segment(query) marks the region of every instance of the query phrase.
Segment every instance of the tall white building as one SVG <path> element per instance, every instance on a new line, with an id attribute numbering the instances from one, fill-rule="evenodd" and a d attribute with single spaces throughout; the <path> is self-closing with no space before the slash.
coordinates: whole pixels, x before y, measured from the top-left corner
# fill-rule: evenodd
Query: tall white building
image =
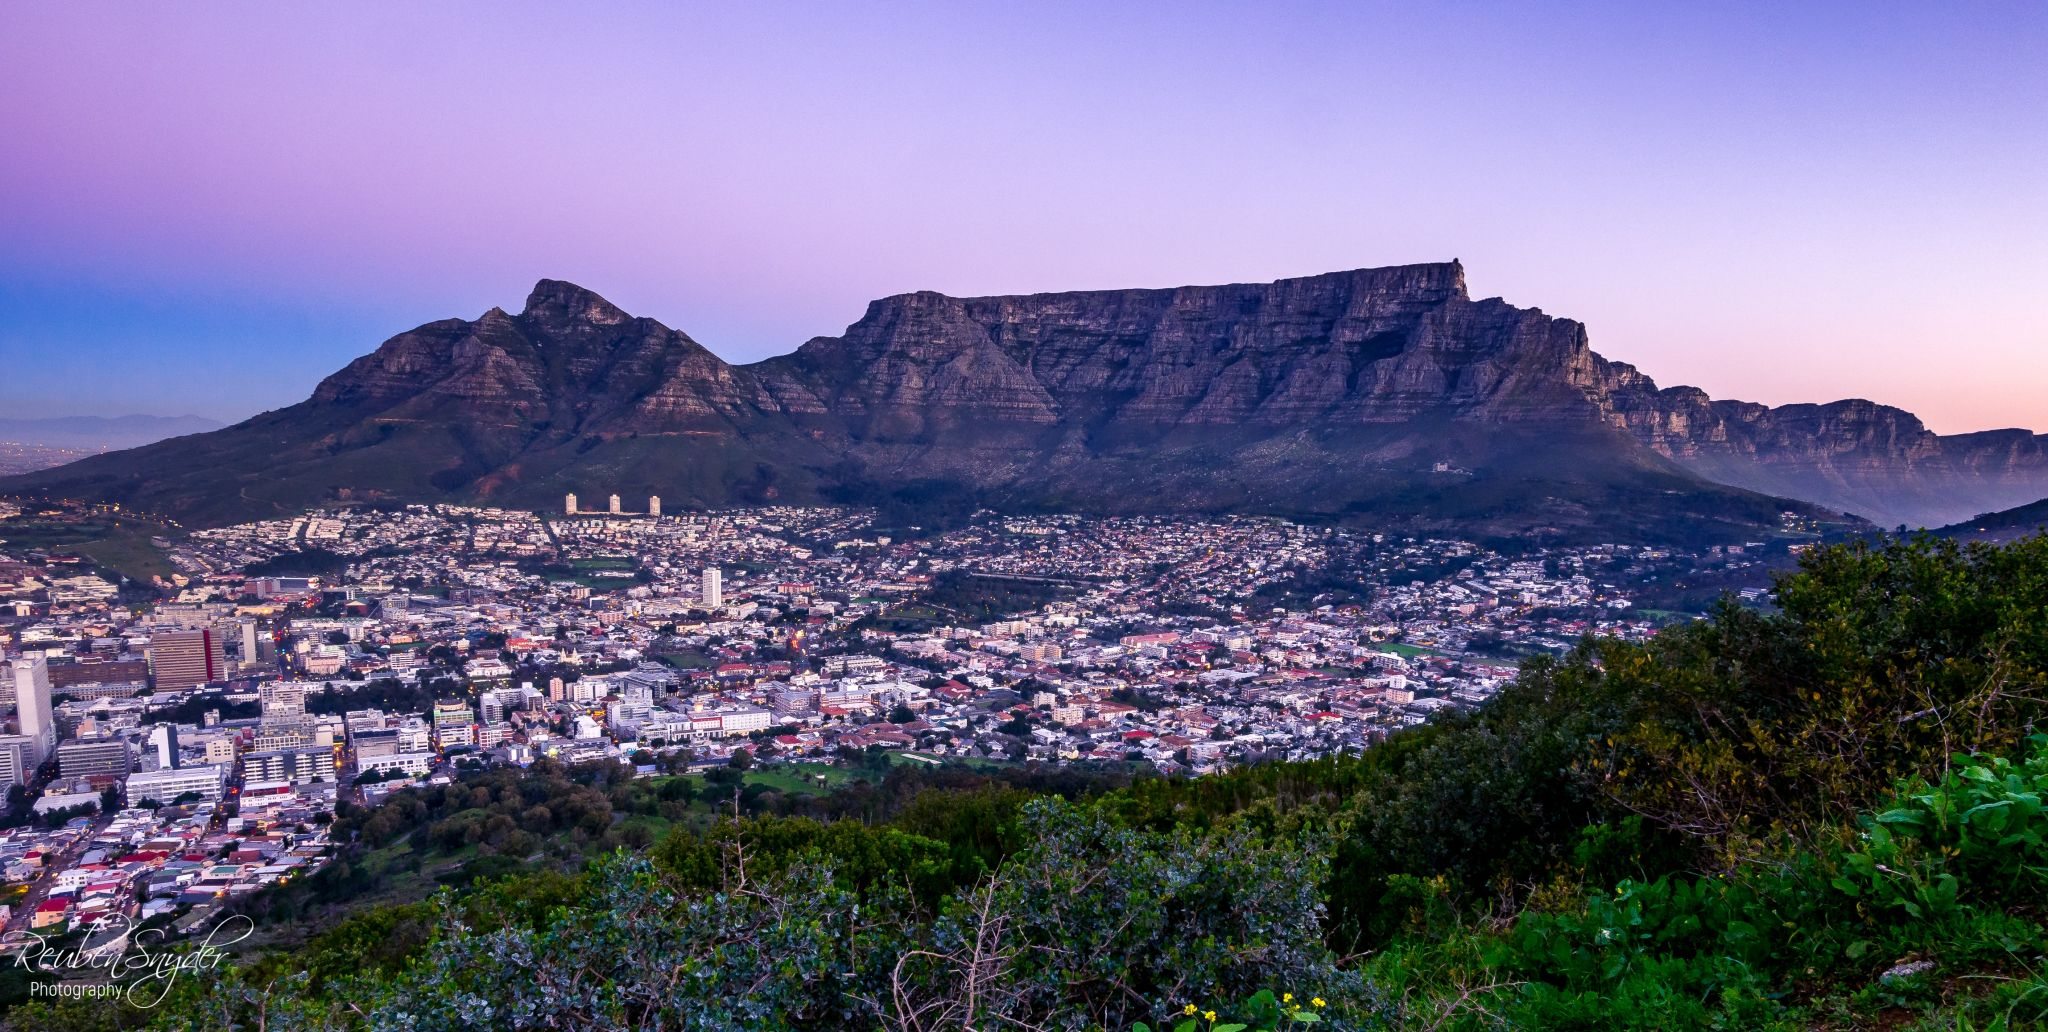
<path id="1" fill-rule="evenodd" d="M 256 666 L 265 659 L 259 638 L 259 628 L 256 620 L 251 619 L 241 621 L 240 626 L 241 634 L 242 664 L 246 667 Z"/>
<path id="2" fill-rule="evenodd" d="M 716 567 L 710 567 L 705 569 L 702 575 L 702 602 L 707 609 L 716 609 L 723 606 L 722 582 L 722 571 Z"/>
<path id="3" fill-rule="evenodd" d="M 176 725 L 165 723 L 156 725 L 152 728 L 147 740 L 155 755 L 156 769 L 176 769 L 180 761 Z"/>
<path id="4" fill-rule="evenodd" d="M 570 515 L 576 514 L 578 510 L 577 496 L 573 493 L 568 493 L 565 497 L 565 514 Z"/>
<path id="5" fill-rule="evenodd" d="M 661 498 L 657 495 L 651 495 L 648 503 L 650 516 L 655 517 L 661 516 Z"/>
<path id="6" fill-rule="evenodd" d="M 622 506 L 620 496 L 614 494 L 609 497 L 609 513 L 616 515 L 622 513 Z"/>
<path id="7" fill-rule="evenodd" d="M 50 756 L 55 747 L 56 731 L 52 714 L 51 687 L 46 658 L 38 656 L 13 660 L 13 670 L 20 734 L 32 741 L 31 770 Z"/>

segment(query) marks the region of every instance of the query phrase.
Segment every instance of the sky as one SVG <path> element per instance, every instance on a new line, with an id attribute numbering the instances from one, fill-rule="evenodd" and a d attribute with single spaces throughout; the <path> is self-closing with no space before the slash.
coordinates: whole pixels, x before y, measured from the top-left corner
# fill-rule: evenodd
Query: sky
<path id="1" fill-rule="evenodd" d="M 567 278 L 681 330 L 732 362 L 760 359 L 846 327 L 872 298 L 924 288 L 963 295 L 1264 280 L 1352 268 L 1461 258 L 1472 292 L 1586 322 L 1596 350 L 1670 384 L 1771 404 L 1862 397 L 1911 409 L 1942 433 L 2048 422 L 2048 4 L 1104 3 L 112 4 L 11 2 L 0 35 L 0 415 L 190 413 L 231 420 L 301 400 L 324 375 L 414 324 L 519 305 L 537 278 Z"/>

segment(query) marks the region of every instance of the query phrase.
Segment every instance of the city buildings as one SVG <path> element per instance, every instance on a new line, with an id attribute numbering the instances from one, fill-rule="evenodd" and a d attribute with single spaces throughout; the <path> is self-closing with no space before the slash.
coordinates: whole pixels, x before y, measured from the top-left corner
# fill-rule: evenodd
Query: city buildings
<path id="1" fill-rule="evenodd" d="M 57 809 L 123 781 L 129 805 L 161 805 L 114 821 L 212 843 L 220 828 L 307 823 L 344 799 L 367 804 L 417 781 L 455 781 L 482 764 L 646 762 L 648 754 L 717 763 L 744 749 L 766 764 L 904 752 L 923 762 L 1137 762 L 1165 772 L 1198 773 L 1266 759 L 1354 753 L 1437 713 L 1484 705 L 1527 656 L 1565 651 L 1586 632 L 1638 639 L 1654 633 L 1658 586 L 1698 577 L 1761 593 L 1772 549 L 1760 544 L 1687 553 L 1617 544 L 1502 552 L 1465 540 L 1397 537 L 1275 519 L 978 515 L 957 526 L 900 537 L 859 508 L 782 506 L 669 514 L 650 496 L 648 518 L 551 520 L 538 513 L 463 506 L 345 509 L 192 532 L 169 549 L 179 577 L 140 615 L 79 580 L 90 575 L 0 542 L 0 697 L 15 696 L 17 734 L 0 735 L 0 783 L 38 785 L 38 767 L 58 777 L 38 804 Z M 322 578 L 249 575 L 248 569 L 316 542 L 339 560 Z M 176 898 L 227 899 L 278 873 L 254 864 L 201 890 L 164 883 Z M 60 837 L 0 837 L 0 861 Z M 192 833 L 175 799 L 219 807 Z M 318 863 L 317 833 L 293 846 Z M 22 864 L 17 881 L 47 876 Z"/>
<path id="2" fill-rule="evenodd" d="M 169 630 L 157 632 L 151 639 L 148 653 L 153 682 L 158 690 L 185 690 L 222 679 L 225 667 L 224 646 L 211 627 L 192 630 Z"/>

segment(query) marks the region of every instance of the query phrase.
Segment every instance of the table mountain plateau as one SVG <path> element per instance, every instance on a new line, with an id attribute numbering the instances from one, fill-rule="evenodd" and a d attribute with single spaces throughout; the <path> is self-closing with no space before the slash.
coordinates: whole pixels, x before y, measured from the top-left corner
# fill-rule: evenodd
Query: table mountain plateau
<path id="1" fill-rule="evenodd" d="M 552 509 L 564 494 L 662 496 L 669 506 L 838 501 L 932 512 L 981 506 L 1111 512 L 1256 512 L 1368 520 L 1414 530 L 1506 535 L 1707 538 L 1752 534 L 1789 508 L 1821 507 L 1891 523 L 1936 525 L 2048 496 L 2048 457 L 2041 437 L 2020 430 L 1938 437 L 1902 410 L 1856 401 L 1776 407 L 1712 400 L 1693 388 L 1661 389 L 1633 368 L 1595 355 L 1582 324 L 1467 294 L 1462 266 L 1455 262 L 1350 271 L 1258 284 L 963 298 L 920 292 L 878 300 L 844 333 L 752 365 L 729 365 L 686 335 L 563 281 L 542 280 L 521 312 L 433 322 L 392 338 L 322 382 L 307 401 L 230 426 L 0 481 L 0 492 L 110 500 L 208 525 L 351 501 L 469 501 Z"/>

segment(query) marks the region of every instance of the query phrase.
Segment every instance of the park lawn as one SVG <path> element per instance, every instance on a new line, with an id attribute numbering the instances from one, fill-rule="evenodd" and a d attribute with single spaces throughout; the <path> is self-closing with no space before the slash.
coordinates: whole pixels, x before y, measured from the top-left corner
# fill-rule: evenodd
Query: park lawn
<path id="1" fill-rule="evenodd" d="M 637 586 L 637 580 L 631 577 L 612 576 L 596 572 L 581 572 L 556 579 L 577 584 L 595 591 L 622 590 Z"/>
<path id="2" fill-rule="evenodd" d="M 123 524 L 106 537 L 78 544 L 74 549 L 91 560 L 97 565 L 111 569 L 131 579 L 146 582 L 156 577 L 168 578 L 179 572 L 164 553 L 150 542 L 154 528 Z"/>
<path id="3" fill-rule="evenodd" d="M 150 537 L 166 533 L 163 525 L 123 515 L 102 514 L 87 518 L 62 520 L 26 518 L 12 520 L 0 529 L 0 533 L 12 546 L 78 553 L 92 560 L 95 566 L 144 582 L 155 576 L 167 577 L 178 572 L 165 555 L 150 542 Z"/>
<path id="4" fill-rule="evenodd" d="M 759 785 L 789 794 L 820 794 L 843 786 L 857 780 L 871 780 L 872 776 L 867 772 L 849 769 L 830 764 L 805 762 L 793 764 L 766 764 L 750 768 L 745 775 L 744 784 Z M 707 784 L 701 774 L 687 775 L 697 783 L 701 796 Z"/>
<path id="5" fill-rule="evenodd" d="M 750 784 L 759 784 L 788 793 L 803 793 L 816 794 L 838 788 L 857 780 L 868 780 L 861 772 L 829 764 L 816 763 L 772 764 L 748 770 L 746 780 Z"/>
<path id="6" fill-rule="evenodd" d="M 972 769 L 985 770 L 1016 766 L 1014 762 L 1003 758 L 972 756 L 954 756 L 938 757 L 914 751 L 893 751 L 888 754 L 893 765 L 904 766 L 931 767 L 950 764 L 964 766 Z"/>
<path id="7" fill-rule="evenodd" d="M 1650 619 L 1671 622 L 1690 621 L 1699 619 L 1702 614 L 1670 610 L 1649 608 L 1634 610 L 1634 615 Z"/>

